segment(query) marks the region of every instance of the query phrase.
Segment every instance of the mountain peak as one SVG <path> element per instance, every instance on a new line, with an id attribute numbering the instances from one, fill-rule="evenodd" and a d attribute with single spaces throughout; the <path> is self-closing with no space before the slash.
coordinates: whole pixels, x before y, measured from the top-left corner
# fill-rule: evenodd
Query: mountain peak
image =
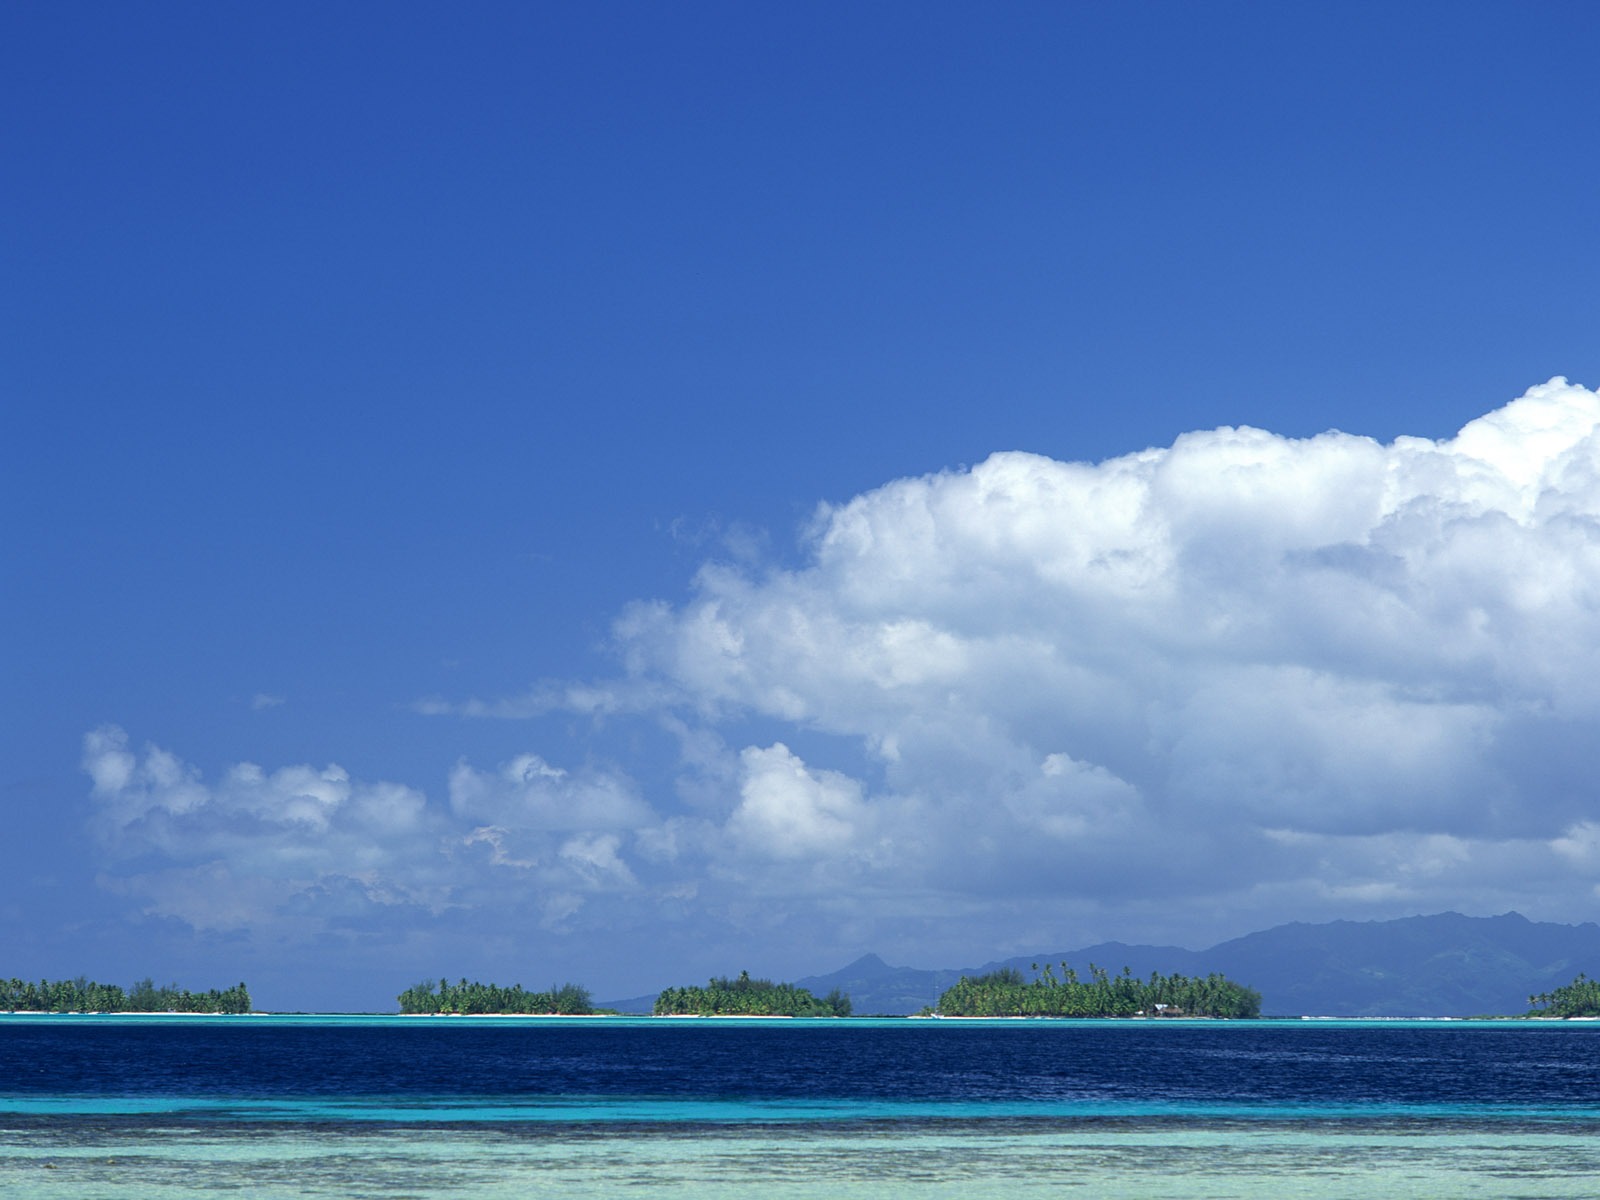
<path id="1" fill-rule="evenodd" d="M 877 977 L 892 973 L 897 969 L 890 966 L 876 953 L 868 953 L 830 974 L 836 976 L 854 976 Z"/>

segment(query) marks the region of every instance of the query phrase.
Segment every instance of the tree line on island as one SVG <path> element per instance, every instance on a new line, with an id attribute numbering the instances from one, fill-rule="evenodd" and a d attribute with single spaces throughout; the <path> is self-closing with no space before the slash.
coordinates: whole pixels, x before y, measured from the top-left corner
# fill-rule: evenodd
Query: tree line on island
<path id="1" fill-rule="evenodd" d="M 1178 1017 L 1251 1018 L 1260 1016 L 1260 993 L 1215 973 L 1203 978 L 1153 973 L 1148 980 L 1134 977 L 1127 968 L 1115 976 L 1092 964 L 1086 981 L 1064 963 L 1059 977 L 1048 963 L 1030 981 L 1015 967 L 959 979 L 922 1015 L 953 1017 Z M 253 1011 L 247 985 L 196 992 L 143 979 L 129 989 L 79 978 L 65 981 L 0 979 L 0 1011 L 62 1013 L 178 1013 L 241 1014 Z M 706 986 L 670 987 L 660 992 L 653 1007 L 656 1015 L 831 1017 L 852 1016 L 851 998 L 837 988 L 821 999 L 796 984 L 755 979 L 743 971 L 737 978 L 713 977 Z M 541 992 L 464 980 L 425 981 L 399 994 L 401 1014 L 460 1014 L 595 1015 L 589 989 L 569 982 Z M 1528 997 L 1530 1016 L 1552 1018 L 1600 1017 L 1600 982 L 1580 973 L 1573 983 Z"/>
<path id="2" fill-rule="evenodd" d="M 942 995 L 930 1015 L 976 1017 L 1004 1017 L 1027 1016 L 1085 1018 L 1178 1016 L 1242 1019 L 1260 1017 L 1261 994 L 1214 973 L 1203 978 L 1153 973 L 1148 980 L 1135 978 L 1127 968 L 1116 977 L 1091 963 L 1089 980 L 1080 980 L 1075 971 L 1063 962 L 1063 974 L 1058 978 L 1049 963 L 1041 970 L 1035 964 L 1036 978 L 1029 982 L 1017 968 L 1004 968 L 981 976 L 963 977 Z"/>
<path id="3" fill-rule="evenodd" d="M 456 985 L 441 977 L 436 986 L 432 981 L 424 981 L 401 993 L 398 998 L 401 1015 L 474 1015 L 497 1014 L 538 1015 L 592 1015 L 595 1011 L 589 990 L 575 983 L 555 984 L 547 991 L 528 991 L 519 984 L 508 987 L 462 979 Z"/>
<path id="4" fill-rule="evenodd" d="M 1550 992 L 1529 996 L 1530 1015 L 1535 1016 L 1565 1018 L 1588 1017 L 1600 1017 L 1600 980 L 1590 979 L 1581 971 L 1572 984 L 1559 987 Z"/>
<path id="5" fill-rule="evenodd" d="M 820 1000 L 807 989 L 791 983 L 778 983 L 765 979 L 752 979 L 746 970 L 735 979 L 714 976 L 706 986 L 670 987 L 660 993 L 654 1005 L 654 1015 L 826 1017 L 849 1017 L 852 1011 L 851 998 L 836 988 Z"/>
<path id="6" fill-rule="evenodd" d="M 1099 1017 L 1180 1016 L 1243 1018 L 1260 1016 L 1260 994 L 1216 974 L 1203 978 L 1152 975 L 1148 981 L 1134 978 L 1126 969 L 1116 977 L 1093 965 L 1089 980 L 1081 980 L 1064 964 L 1061 978 L 1047 964 L 1032 982 L 1014 967 L 959 980 L 923 1015 L 954 1017 Z M 668 987 L 659 993 L 652 1008 L 655 1016 L 735 1016 L 829 1018 L 852 1016 L 852 999 L 837 987 L 821 998 L 797 984 L 753 977 L 745 970 L 736 977 L 712 977 L 705 986 Z M 462 980 L 456 985 L 442 979 L 436 984 L 427 981 L 399 995 L 402 1014 L 543 1014 L 586 1015 L 594 1012 L 587 990 L 571 983 L 544 993 Z"/>
<path id="7" fill-rule="evenodd" d="M 74 980 L 29 982 L 14 978 L 0 981 L 0 1010 L 11 1011 L 63 1013 L 167 1013 L 244 1014 L 252 1011 L 251 998 L 244 982 L 227 989 L 192 992 L 172 984 L 157 987 L 149 978 L 137 982 L 126 991 L 118 985 L 94 982 L 80 977 Z"/>

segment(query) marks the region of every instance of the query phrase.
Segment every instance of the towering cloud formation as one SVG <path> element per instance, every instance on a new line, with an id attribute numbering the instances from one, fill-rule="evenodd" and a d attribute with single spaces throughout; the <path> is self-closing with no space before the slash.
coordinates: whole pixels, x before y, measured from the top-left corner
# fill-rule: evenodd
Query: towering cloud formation
<path id="1" fill-rule="evenodd" d="M 1184 435 L 1174 445 L 1092 465 L 1003 452 L 968 470 L 898 481 L 817 514 L 803 569 L 764 573 L 707 565 L 688 605 L 637 605 L 619 622 L 618 637 L 634 675 L 675 685 L 685 707 L 711 724 L 748 713 L 843 737 L 866 751 L 861 796 L 846 809 L 858 852 L 870 837 L 874 872 L 903 870 L 919 884 L 1096 895 L 1170 893 L 1196 897 L 1269 890 L 1491 905 L 1508 893 L 1591 888 L 1592 778 L 1600 655 L 1600 398 L 1557 378 L 1442 442 L 1403 437 L 1391 445 L 1336 432 L 1296 441 L 1247 427 Z M 816 789 L 794 785 L 792 854 L 840 855 L 837 839 L 809 836 Z"/>
<path id="2" fill-rule="evenodd" d="M 1280 918 L 1519 906 L 1554 916 L 1586 916 L 1600 872 L 1600 806 L 1592 790 L 1600 727 L 1600 396 L 1557 378 L 1441 442 L 1404 437 L 1388 445 L 1338 432 L 1298 441 L 1243 427 L 1188 434 L 1166 447 L 1090 465 L 1007 451 L 969 469 L 897 481 L 816 514 L 797 570 L 704 565 L 686 604 L 633 604 L 614 627 L 625 677 L 610 684 L 545 686 L 526 706 L 638 715 L 674 729 L 685 751 L 677 780 L 568 775 L 531 754 L 492 773 L 457 767 L 448 812 L 397 789 L 380 844 L 394 893 L 466 902 L 486 871 L 510 873 L 557 896 L 673 895 L 707 906 L 753 889 L 799 910 L 818 897 L 862 920 L 945 912 L 980 924 L 999 901 L 1007 912 L 1196 913 L 1196 937 Z M 208 864 L 291 850 L 312 826 L 337 834 L 387 810 L 346 781 L 243 768 L 213 790 L 153 757 L 140 767 L 114 739 L 91 744 L 88 761 L 110 837 Z M 467 713 L 514 712 L 516 703 L 473 701 Z M 1104 918 L 1110 932 L 1149 930 Z"/>

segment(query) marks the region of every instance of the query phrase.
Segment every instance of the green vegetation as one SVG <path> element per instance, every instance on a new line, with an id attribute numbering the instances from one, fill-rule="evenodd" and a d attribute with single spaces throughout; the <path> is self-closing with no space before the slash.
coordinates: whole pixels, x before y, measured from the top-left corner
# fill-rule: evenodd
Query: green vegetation
<path id="1" fill-rule="evenodd" d="M 1529 996 L 1530 1008 L 1534 1010 L 1530 1015 L 1562 1018 L 1581 1017 L 1600 1017 L 1600 981 L 1589 979 L 1581 972 L 1573 983 L 1556 988 L 1553 992 Z"/>
<path id="2" fill-rule="evenodd" d="M 742 972 L 737 979 L 712 978 L 706 987 L 667 988 L 659 994 L 654 1007 L 655 1015 L 694 1015 L 705 1016 L 728 1015 L 811 1017 L 845 1017 L 851 1014 L 851 1000 L 837 988 L 819 1000 L 808 990 L 789 983 L 777 983 L 764 979 L 751 979 L 748 972 Z"/>
<path id="3" fill-rule="evenodd" d="M 941 996 L 933 1012 L 942 1016 L 1043 1016 L 1066 1017 L 1195 1016 L 1229 1018 L 1259 1017 L 1261 995 L 1216 973 L 1203 978 L 1152 974 L 1148 981 L 1134 978 L 1126 967 L 1117 977 L 1091 964 L 1091 979 L 1082 982 L 1063 962 L 1063 974 L 1058 979 L 1049 963 L 1031 983 L 1015 968 L 1007 968 L 975 978 L 963 977 Z"/>
<path id="4" fill-rule="evenodd" d="M 117 985 L 97 983 L 80 977 L 75 980 L 28 982 L 17 979 L 0 980 L 0 1010 L 16 1011 L 133 1013 L 173 1012 L 188 1013 L 247 1013 L 251 1011 L 251 1001 L 245 983 L 220 991 L 213 989 L 203 993 L 195 993 L 179 988 L 174 984 L 158 987 L 148 978 L 137 982 L 127 991 Z"/>
<path id="5" fill-rule="evenodd" d="M 398 998 L 401 1014 L 459 1014 L 588 1015 L 594 1013 L 589 990 L 572 982 L 553 987 L 548 991 L 525 991 L 520 984 L 509 987 L 463 979 L 456 985 L 441 977 L 436 986 L 432 981 L 424 981 L 401 993 Z"/>

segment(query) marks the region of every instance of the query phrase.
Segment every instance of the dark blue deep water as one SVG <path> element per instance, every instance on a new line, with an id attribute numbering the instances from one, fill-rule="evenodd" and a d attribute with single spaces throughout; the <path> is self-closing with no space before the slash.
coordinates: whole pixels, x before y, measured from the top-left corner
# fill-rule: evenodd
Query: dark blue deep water
<path id="1" fill-rule="evenodd" d="M 441 1104 L 459 1117 L 506 1118 L 520 1107 L 552 1116 L 551 1101 L 596 1105 L 596 1115 L 615 1114 L 618 1101 L 653 1102 L 663 1115 L 738 1115 L 741 1105 L 800 1106 L 842 1102 L 861 1112 L 874 1106 L 1040 1107 L 1042 1111 L 1411 1110 L 1541 1111 L 1568 1116 L 1600 1114 L 1600 1026 L 1550 1023 L 1347 1023 L 937 1022 L 756 1022 L 401 1019 L 312 1021 L 251 1018 L 144 1020 L 0 1018 L 0 1109 L 94 1108 L 98 1102 L 137 1101 L 169 1111 L 195 1104 L 230 1109 L 240 1102 L 384 1102 L 401 1108 Z"/>

